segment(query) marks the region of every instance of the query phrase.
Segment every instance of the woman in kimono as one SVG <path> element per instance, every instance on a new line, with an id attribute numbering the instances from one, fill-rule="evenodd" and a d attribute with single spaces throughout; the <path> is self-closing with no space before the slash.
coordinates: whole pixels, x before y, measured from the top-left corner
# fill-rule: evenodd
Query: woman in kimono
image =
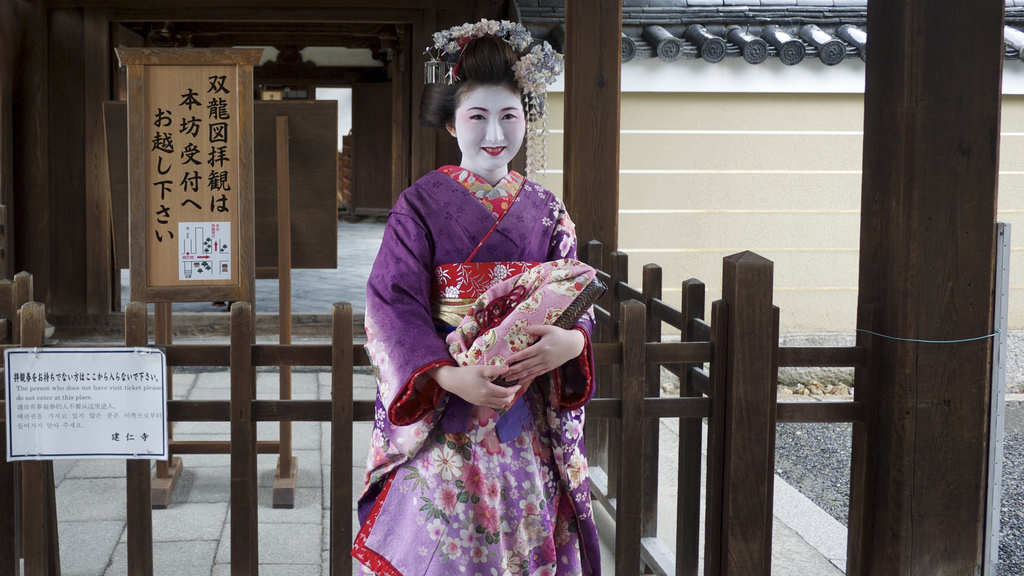
<path id="1" fill-rule="evenodd" d="M 536 574 L 540 575 L 599 574 L 600 555 L 590 500 L 583 432 L 583 406 L 593 395 L 592 317 L 588 312 L 567 330 L 546 322 L 522 323 L 501 333 L 510 352 L 495 363 L 453 358 L 452 331 L 457 324 L 472 323 L 469 335 L 485 333 L 474 319 L 494 325 L 516 302 L 499 293 L 483 311 L 478 296 L 510 290 L 514 283 L 542 271 L 542 276 L 578 269 L 574 228 L 561 201 L 546 189 L 507 168 L 530 130 L 539 131 L 546 123 L 543 104 L 544 88 L 561 69 L 561 58 L 545 43 L 528 52 L 530 34 L 515 23 L 484 21 L 435 34 L 434 83 L 426 85 L 420 120 L 428 126 L 445 129 L 457 139 L 463 157 L 460 166 L 444 166 L 419 179 L 403 193 L 390 213 L 381 248 L 367 283 L 366 347 L 377 376 L 376 410 L 364 490 L 359 502 L 360 529 L 352 553 L 368 573 L 403 576 Z M 537 145 L 529 162 L 537 162 Z"/>

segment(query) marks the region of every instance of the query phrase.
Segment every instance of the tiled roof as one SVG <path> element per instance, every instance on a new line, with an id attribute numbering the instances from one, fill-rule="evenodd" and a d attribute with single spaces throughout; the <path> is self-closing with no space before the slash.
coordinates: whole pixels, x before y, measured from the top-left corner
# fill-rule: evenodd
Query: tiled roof
<path id="1" fill-rule="evenodd" d="M 815 57 L 827 65 L 836 65 L 850 58 L 865 59 L 867 0 L 623 0 L 622 17 L 622 60 L 658 58 L 668 62 L 680 59 L 702 59 L 712 64 L 728 58 L 742 58 L 749 63 L 758 64 L 770 58 L 777 58 L 790 66 Z M 564 0 L 518 0 L 520 17 L 536 39 L 548 40 L 561 51 L 564 38 Z M 1004 38 L 1006 60 L 1021 58 L 1024 40 L 1024 0 L 1005 0 L 1006 10 Z"/>

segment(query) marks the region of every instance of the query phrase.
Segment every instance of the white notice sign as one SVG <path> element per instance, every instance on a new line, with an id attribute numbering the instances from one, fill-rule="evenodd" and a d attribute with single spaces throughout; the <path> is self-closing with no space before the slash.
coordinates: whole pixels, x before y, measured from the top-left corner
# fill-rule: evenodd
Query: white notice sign
<path id="1" fill-rule="evenodd" d="M 5 350 L 7 461 L 22 460 L 100 458 L 167 459 L 168 450 L 166 408 L 166 358 L 161 350 L 150 348 L 14 348 Z"/>

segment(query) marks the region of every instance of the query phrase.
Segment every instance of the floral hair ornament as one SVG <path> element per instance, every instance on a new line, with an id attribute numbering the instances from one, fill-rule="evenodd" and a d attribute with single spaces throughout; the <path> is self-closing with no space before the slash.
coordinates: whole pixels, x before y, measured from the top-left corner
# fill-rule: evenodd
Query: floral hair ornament
<path id="1" fill-rule="evenodd" d="M 458 71 L 463 49 L 472 39 L 487 35 L 492 35 L 507 42 L 519 56 L 518 61 L 512 67 L 515 79 L 523 93 L 528 124 L 527 137 L 527 173 L 545 172 L 548 158 L 547 134 L 549 125 L 546 94 L 548 87 L 564 69 L 564 57 L 556 52 L 547 41 L 535 45 L 531 35 L 520 23 L 482 19 L 476 23 L 467 23 L 433 34 L 434 45 L 425 49 L 429 59 L 425 64 L 425 84 L 436 83 L 454 85 L 458 80 Z"/>

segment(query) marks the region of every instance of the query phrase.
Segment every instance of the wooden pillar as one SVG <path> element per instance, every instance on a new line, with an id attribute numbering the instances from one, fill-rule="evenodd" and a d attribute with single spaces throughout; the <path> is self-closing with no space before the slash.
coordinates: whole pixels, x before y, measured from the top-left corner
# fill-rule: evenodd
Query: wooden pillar
<path id="1" fill-rule="evenodd" d="M 581 242 L 599 239 L 608 255 L 617 249 L 618 213 L 621 47 L 622 2 L 618 0 L 566 0 L 565 87 L 565 105 L 564 200 L 573 219 Z"/>
<path id="2" fill-rule="evenodd" d="M 48 112 L 48 26 L 45 7 L 37 3 L 17 3 L 16 7 L 21 11 L 22 30 L 18 64 L 15 68 L 13 93 L 14 141 L 14 199 L 13 203 L 15 270 L 30 271 L 34 276 L 35 300 L 46 301 L 50 280 L 49 195 L 48 128 L 50 123 Z"/>
<path id="3" fill-rule="evenodd" d="M 419 120 L 410 117 L 412 107 L 410 86 L 414 78 L 410 77 L 411 62 L 416 48 L 410 44 L 412 39 L 407 26 L 398 26 L 398 48 L 394 58 L 389 65 L 392 91 L 392 135 L 391 144 L 392 148 L 391 205 L 395 203 L 402 192 L 411 184 L 410 175 L 410 136 L 411 122 Z"/>
<path id="4" fill-rule="evenodd" d="M 30 270 L 36 278 L 39 299 L 47 303 L 47 313 L 60 314 L 108 311 L 110 307 L 112 263 L 106 165 L 103 155 L 102 101 L 109 99 L 109 35 L 105 14 L 99 9 L 47 9 L 36 3 L 13 3 L 23 27 L 13 78 L 12 97 L 13 122 L 10 154 L 14 173 L 10 184 L 0 181 L 0 187 L 11 186 L 12 222 L 17 233 L 12 235 L 16 258 L 13 269 Z M 60 170 L 51 170 L 51 157 Z"/>
<path id="5" fill-rule="evenodd" d="M 110 312 L 112 301 L 121 297 L 113 294 L 112 278 L 113 262 L 113 247 L 108 166 L 106 159 L 102 103 L 110 99 L 110 31 L 106 16 L 102 10 L 89 8 L 84 10 L 83 47 L 84 60 L 82 101 L 84 109 L 84 149 L 79 153 L 84 155 L 85 211 L 84 225 L 85 229 L 85 313 L 104 314 Z"/>
<path id="6" fill-rule="evenodd" d="M 876 306 L 880 334 L 911 339 L 949 340 L 982 336 L 992 332 L 1003 6 L 1002 2 L 949 1 L 938 11 L 930 0 L 894 0 L 870 3 L 868 15 L 872 51 L 866 79 L 859 301 L 862 311 Z M 867 404 L 867 449 L 864 474 L 853 476 L 848 574 L 885 576 L 981 573 L 985 509 L 991 339 L 955 344 L 929 344 L 873 338 L 873 380 Z M 857 325 L 865 328 L 870 320 L 861 312 Z"/>
<path id="7" fill-rule="evenodd" d="M 427 56 L 421 52 L 433 43 L 432 34 L 438 30 L 436 10 L 428 9 L 422 11 L 411 27 L 411 47 L 409 55 L 410 66 L 407 72 L 410 78 L 411 96 L 410 140 L 411 160 L 411 180 L 414 181 L 437 167 L 435 160 L 436 135 L 434 130 L 422 126 L 419 121 L 420 102 L 423 94 L 423 67 Z"/>
<path id="8" fill-rule="evenodd" d="M 3 2 L 0 6 L 0 205 L 7 207 L 12 206 L 13 180 L 13 81 L 16 62 L 16 47 L 20 34 L 20 25 L 15 12 L 13 2 Z M 0 278 L 12 278 L 13 272 L 11 247 L 10 224 L 8 219 L 9 211 L 5 209 L 0 217 L 0 225 L 3 229 L 0 239 L 0 249 L 3 253 L 0 257 Z"/>
<path id="9" fill-rule="evenodd" d="M 49 259 L 45 262 L 36 262 L 35 267 L 49 266 L 51 279 L 46 296 L 47 311 L 53 315 L 85 310 L 86 256 L 86 159 L 83 151 L 86 140 L 86 87 L 90 82 L 86 77 L 86 70 L 96 68 L 87 62 L 83 9 L 54 9 L 49 14 L 48 75 L 49 98 L 47 108 L 49 116 L 47 151 L 52 164 L 48 185 L 50 199 L 48 213 L 50 246 Z M 101 110 L 95 110 L 94 115 L 100 114 Z"/>

